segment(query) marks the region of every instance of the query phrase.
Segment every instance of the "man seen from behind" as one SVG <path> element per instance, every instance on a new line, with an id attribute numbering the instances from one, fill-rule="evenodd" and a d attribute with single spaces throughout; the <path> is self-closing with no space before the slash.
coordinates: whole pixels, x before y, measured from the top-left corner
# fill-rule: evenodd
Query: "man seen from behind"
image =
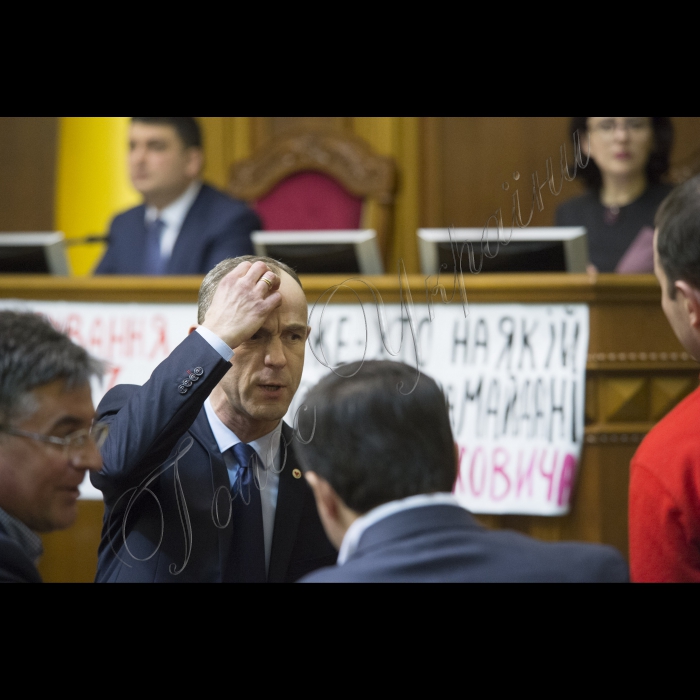
<path id="1" fill-rule="evenodd" d="M 651 430 L 639 447 L 631 463 L 629 505 L 630 563 L 632 580 L 638 582 L 700 582 L 700 387 L 684 399 Z M 654 269 L 661 286 L 662 308 L 675 334 L 688 353 L 696 360 L 700 360 L 700 175 L 675 188 L 662 203 L 656 215 L 654 243 Z"/>
<path id="2" fill-rule="evenodd" d="M 621 582 L 628 579 L 627 564 L 613 547 L 578 543 L 543 543 L 514 532 L 485 530 L 451 493 L 456 478 L 457 458 L 446 398 L 434 380 L 422 374 L 414 390 L 416 369 L 396 361 L 372 361 L 343 365 L 341 374 L 329 373 L 307 395 L 299 431 L 304 439 L 293 444 L 315 496 L 321 520 L 331 541 L 339 550 L 337 566 L 318 570 L 301 580 L 312 582 Z"/>

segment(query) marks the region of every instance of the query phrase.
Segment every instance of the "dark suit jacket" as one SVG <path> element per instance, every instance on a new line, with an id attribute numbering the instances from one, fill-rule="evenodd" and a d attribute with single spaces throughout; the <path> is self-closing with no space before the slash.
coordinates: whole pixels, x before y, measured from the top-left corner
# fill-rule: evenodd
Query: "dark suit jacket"
<path id="1" fill-rule="evenodd" d="M 204 275 L 224 259 L 255 253 L 250 238 L 251 231 L 262 229 L 262 225 L 256 213 L 243 202 L 234 199 L 204 184 L 186 216 L 164 274 L 175 275 Z M 116 216 L 112 222 L 109 234 L 109 247 L 94 274 L 141 275 L 145 252 L 146 227 L 145 220 L 145 205 L 141 205 Z"/>
<path id="2" fill-rule="evenodd" d="M 511 531 L 490 531 L 480 526 L 466 510 L 452 505 L 435 505 L 415 508 L 397 513 L 375 523 L 362 534 L 357 550 L 343 565 L 317 571 L 304 578 L 304 582 L 628 582 L 628 567 L 620 554 L 613 547 L 578 543 L 544 543 Z"/>
<path id="3" fill-rule="evenodd" d="M 96 580 L 102 582 L 222 582 L 230 547 L 232 525 L 221 527 L 229 518 L 229 475 L 208 422 L 202 403 L 231 366 L 197 333 L 193 333 L 158 366 L 145 386 L 120 385 L 108 392 L 97 409 L 98 419 L 110 423 L 110 434 L 102 449 L 104 468 L 98 473 L 91 473 L 92 483 L 104 493 L 105 513 Z M 284 425 L 281 449 L 285 458 L 285 439 L 289 444 L 280 479 L 268 579 L 272 582 L 294 581 L 314 569 L 334 563 L 336 555 L 321 526 L 311 490 L 304 478 L 295 478 L 296 464 L 291 446 L 292 430 Z M 188 370 L 201 372 L 201 376 L 184 394 L 179 392 Z"/>
<path id="4" fill-rule="evenodd" d="M 40 574 L 31 560 L 15 540 L 9 537 L 1 523 L 0 524 L 0 583 L 41 583 L 42 581 Z"/>

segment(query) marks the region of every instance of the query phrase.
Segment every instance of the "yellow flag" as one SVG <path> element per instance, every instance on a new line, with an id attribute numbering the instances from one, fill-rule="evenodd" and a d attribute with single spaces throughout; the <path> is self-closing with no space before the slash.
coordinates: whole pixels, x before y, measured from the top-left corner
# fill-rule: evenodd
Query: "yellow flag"
<path id="1" fill-rule="evenodd" d="M 64 232 L 67 238 L 81 238 L 86 236 L 106 234 L 111 220 L 115 214 L 141 202 L 140 196 L 130 183 L 127 166 L 128 136 L 129 117 L 61 117 L 59 125 L 59 143 L 57 165 L 56 212 L 56 230 Z M 69 259 L 73 276 L 90 275 L 104 253 L 105 244 L 69 245 Z"/>

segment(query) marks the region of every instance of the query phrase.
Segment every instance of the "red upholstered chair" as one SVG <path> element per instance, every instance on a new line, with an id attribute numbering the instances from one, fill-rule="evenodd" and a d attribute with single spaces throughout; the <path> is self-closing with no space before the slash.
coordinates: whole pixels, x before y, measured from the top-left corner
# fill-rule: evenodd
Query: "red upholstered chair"
<path id="1" fill-rule="evenodd" d="M 372 228 L 376 229 L 381 253 L 385 258 L 395 186 L 395 166 L 392 159 L 374 154 L 364 141 L 350 134 L 321 131 L 292 131 L 276 139 L 248 159 L 237 163 L 232 167 L 229 186 L 231 194 L 250 203 L 260 215 L 265 230 L 282 231 L 342 230 Z"/>

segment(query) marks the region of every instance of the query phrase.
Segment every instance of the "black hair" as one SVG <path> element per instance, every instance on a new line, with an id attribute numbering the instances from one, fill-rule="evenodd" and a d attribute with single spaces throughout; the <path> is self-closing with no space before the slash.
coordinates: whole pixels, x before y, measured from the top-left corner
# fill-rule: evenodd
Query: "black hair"
<path id="1" fill-rule="evenodd" d="M 358 513 L 365 513 L 381 504 L 419 494 L 452 491 L 456 476 L 454 445 L 446 398 L 434 380 L 422 374 L 413 392 L 406 394 L 415 383 L 416 369 L 403 363 L 390 361 L 367 361 L 341 366 L 343 377 L 331 372 L 311 389 L 304 402 L 307 410 L 299 412 L 299 435 L 305 440 L 312 436 L 307 445 L 295 439 L 294 449 L 304 469 L 315 472 L 329 483 L 347 506 Z"/>
<path id="2" fill-rule="evenodd" d="M 673 125 L 670 117 L 651 117 L 653 132 L 654 144 L 646 166 L 646 172 L 647 180 L 650 185 L 659 183 L 670 167 L 670 157 L 673 144 L 674 132 Z M 579 171 L 580 176 L 589 188 L 598 191 L 602 185 L 602 177 L 600 171 L 592 158 L 586 168 Z M 587 132 L 587 123 L 588 117 L 572 117 L 570 124 L 570 133 L 573 141 L 573 134 L 578 130 L 580 137 Z"/>
<path id="3" fill-rule="evenodd" d="M 194 147 L 201 149 L 203 144 L 202 136 L 200 127 L 194 117 L 132 117 L 130 122 L 134 123 L 137 122 L 149 124 L 161 124 L 170 126 L 175 129 L 183 143 L 185 148 Z"/>
<path id="4" fill-rule="evenodd" d="M 700 174 L 675 187 L 658 208 L 655 219 L 655 226 L 658 230 L 657 243 L 658 259 L 668 279 L 668 293 L 671 298 L 675 298 L 675 281 L 684 280 L 700 291 Z"/>
<path id="5" fill-rule="evenodd" d="M 65 379 L 67 389 L 89 382 L 92 375 L 103 375 L 103 363 L 93 358 L 81 347 L 72 342 L 68 337 L 55 329 L 46 318 L 33 313 L 6 311 L 0 311 L 0 424 L 5 424 L 25 418 L 27 413 L 31 413 L 32 407 L 29 393 L 35 389 L 59 379 Z"/>

